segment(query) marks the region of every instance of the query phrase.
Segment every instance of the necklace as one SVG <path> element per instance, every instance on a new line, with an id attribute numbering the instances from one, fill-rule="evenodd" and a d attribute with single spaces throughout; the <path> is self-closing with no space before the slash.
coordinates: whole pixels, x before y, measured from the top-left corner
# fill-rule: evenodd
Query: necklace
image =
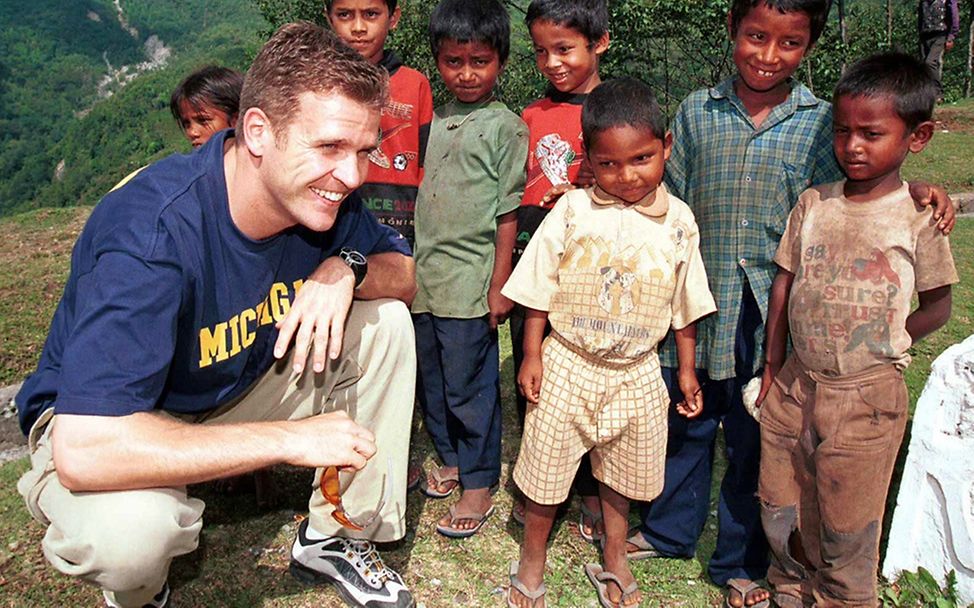
<path id="1" fill-rule="evenodd" d="M 459 122 L 455 123 L 450 123 L 446 125 L 446 129 L 450 131 L 458 129 L 473 115 L 475 111 L 481 109 L 490 103 L 496 98 L 492 94 L 489 98 L 474 108 L 468 113 Z"/>

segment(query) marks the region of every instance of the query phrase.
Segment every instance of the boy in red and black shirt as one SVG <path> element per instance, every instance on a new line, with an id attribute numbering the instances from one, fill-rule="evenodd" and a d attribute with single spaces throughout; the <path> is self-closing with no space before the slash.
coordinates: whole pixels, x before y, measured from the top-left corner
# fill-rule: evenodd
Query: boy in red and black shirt
<path id="1" fill-rule="evenodd" d="M 414 246 L 414 211 L 418 187 L 423 178 L 423 162 L 433 109 L 432 94 L 428 79 L 421 73 L 404 65 L 394 53 L 383 48 L 389 32 L 396 27 L 400 16 L 397 0 L 326 0 L 327 14 L 333 29 L 344 41 L 371 62 L 385 68 L 390 74 L 390 99 L 383 111 L 380 124 L 381 136 L 379 146 L 370 156 L 368 179 L 356 192 L 380 222 L 396 229 Z"/>

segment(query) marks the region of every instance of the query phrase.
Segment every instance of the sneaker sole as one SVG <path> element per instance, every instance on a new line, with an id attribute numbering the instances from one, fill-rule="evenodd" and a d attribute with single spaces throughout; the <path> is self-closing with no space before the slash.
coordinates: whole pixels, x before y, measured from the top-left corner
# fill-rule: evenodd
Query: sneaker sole
<path id="1" fill-rule="evenodd" d="M 331 584 L 338 594 L 347 605 L 353 606 L 359 608 L 370 608 L 369 603 L 363 604 L 359 603 L 351 594 L 346 591 L 343 585 L 337 578 L 325 573 L 310 568 L 293 559 L 292 559 L 289 565 L 289 572 L 299 582 L 306 585 L 319 585 L 323 583 Z M 415 607 L 415 600 L 408 606 L 411 608 Z"/>

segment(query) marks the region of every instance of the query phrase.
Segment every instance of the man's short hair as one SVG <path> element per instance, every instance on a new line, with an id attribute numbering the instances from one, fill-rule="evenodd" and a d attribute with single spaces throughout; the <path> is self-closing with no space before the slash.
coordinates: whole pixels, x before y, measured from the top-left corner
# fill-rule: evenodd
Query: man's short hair
<path id="1" fill-rule="evenodd" d="M 338 94 L 380 111 L 388 97 L 388 75 L 386 70 L 369 62 L 356 51 L 347 46 L 331 31 L 309 22 L 297 22 L 284 25 L 276 31 L 258 53 L 246 75 L 240 100 L 239 126 L 249 108 L 259 108 L 269 117 L 276 138 L 283 138 L 288 126 L 296 114 L 300 96 L 308 92 L 321 95 Z"/>
<path id="2" fill-rule="evenodd" d="M 594 139 L 599 133 L 615 127 L 630 126 L 636 129 L 652 132 L 655 137 L 661 140 L 665 138 L 666 130 L 665 120 L 652 89 L 645 83 L 632 77 L 625 77 L 605 81 L 594 89 L 584 101 L 582 112 L 582 127 L 583 141 L 587 149 L 591 148 Z"/>
<path id="3" fill-rule="evenodd" d="M 849 68 L 836 85 L 833 99 L 836 100 L 840 97 L 863 97 L 870 98 L 887 97 L 892 100 L 895 112 L 911 131 L 924 122 L 931 120 L 934 106 L 939 95 L 939 88 L 936 80 L 929 69 L 924 63 L 910 55 L 903 53 L 892 52 L 873 55 L 857 62 Z"/>
<path id="4" fill-rule="evenodd" d="M 432 55 L 436 58 L 443 40 L 450 39 L 460 43 L 479 42 L 486 44 L 496 51 L 502 64 L 506 62 L 510 48 L 510 19 L 506 8 L 496 0 L 441 0 L 430 16 L 429 32 Z"/>
<path id="5" fill-rule="evenodd" d="M 529 29 L 535 21 L 547 21 L 577 31 L 591 43 L 595 43 L 608 32 L 609 16 L 606 0 L 532 0 L 527 10 L 525 21 Z"/>
<path id="6" fill-rule="evenodd" d="M 387 5 L 390 15 L 394 12 L 397 7 L 397 0 L 385 0 L 385 4 Z M 334 0 L 325 0 L 326 12 L 331 10 Z"/>
<path id="7" fill-rule="evenodd" d="M 752 9 L 761 4 L 778 11 L 783 14 L 791 12 L 804 12 L 810 19 L 810 45 L 816 43 L 824 30 L 831 7 L 831 0 L 733 0 L 730 12 L 731 34 L 736 35 L 741 22 Z"/>
<path id="8" fill-rule="evenodd" d="M 197 111 L 204 106 L 210 106 L 223 112 L 227 115 L 228 119 L 238 114 L 241 90 L 244 78 L 240 72 L 226 67 L 210 65 L 195 71 L 182 80 L 173 92 L 170 99 L 170 109 L 177 122 L 181 122 L 180 106 L 184 101 Z"/>

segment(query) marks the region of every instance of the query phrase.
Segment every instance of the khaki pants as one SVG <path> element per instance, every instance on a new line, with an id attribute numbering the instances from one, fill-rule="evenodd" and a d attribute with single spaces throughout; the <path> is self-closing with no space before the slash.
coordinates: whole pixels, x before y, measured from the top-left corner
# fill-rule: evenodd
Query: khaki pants
<path id="1" fill-rule="evenodd" d="M 342 528 L 331 516 L 332 508 L 317 491 L 312 493 L 309 505 L 311 526 L 324 534 L 366 538 L 382 542 L 397 540 L 405 534 L 405 485 L 415 380 L 415 348 L 410 314 L 402 303 L 394 300 L 355 301 L 347 319 L 342 355 L 319 374 L 312 373 L 310 360 L 302 376 L 292 373 L 289 357 L 277 363 L 242 397 L 192 421 L 201 424 L 229 424 L 241 422 L 298 419 L 341 409 L 375 434 L 378 451 L 343 494 L 343 505 L 353 515 L 375 510 L 384 484 L 391 483 L 381 514 L 369 529 L 357 533 Z M 185 487 L 113 492 L 71 492 L 62 487 L 52 461 L 50 435 L 53 410 L 46 411 L 30 432 L 31 468 L 17 484 L 33 517 L 48 527 L 41 546 L 45 556 L 59 571 L 95 584 L 112 593 L 121 606 L 143 606 L 163 587 L 172 558 L 196 550 L 205 503 L 187 496 Z"/>
<path id="2" fill-rule="evenodd" d="M 851 375 L 832 378 L 806 370 L 793 355 L 780 371 L 761 411 L 761 452 L 759 494 L 762 501 L 762 522 L 773 555 L 767 579 L 774 587 L 778 604 L 785 607 L 814 605 L 818 608 L 873 607 L 878 605 L 876 586 L 880 535 L 890 479 L 907 421 L 908 395 L 901 371 L 889 365 Z"/>

